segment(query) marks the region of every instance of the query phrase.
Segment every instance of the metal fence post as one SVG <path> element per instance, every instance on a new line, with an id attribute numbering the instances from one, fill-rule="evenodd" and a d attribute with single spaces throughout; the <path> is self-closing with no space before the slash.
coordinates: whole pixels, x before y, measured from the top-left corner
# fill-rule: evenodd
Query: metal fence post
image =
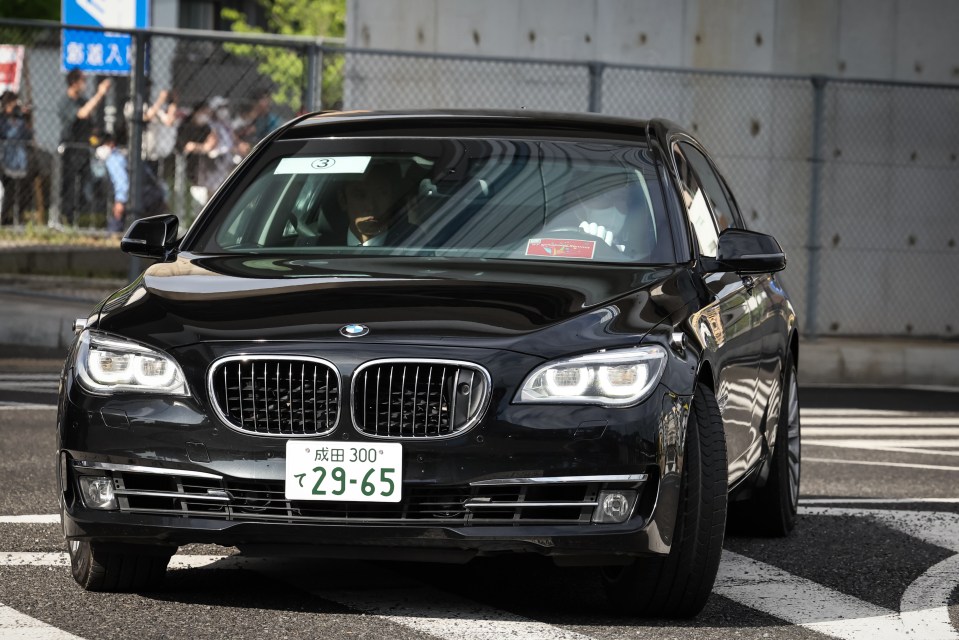
<path id="1" fill-rule="evenodd" d="M 806 303 L 806 314 L 805 333 L 807 337 L 815 337 L 818 332 L 817 318 L 820 274 L 820 236 L 821 198 L 822 169 L 824 161 L 822 154 L 824 107 L 824 96 L 827 78 L 822 76 L 813 76 L 811 80 L 813 89 L 813 111 L 812 146 L 810 158 L 810 198 L 807 234 L 808 264 Z"/>
<path id="2" fill-rule="evenodd" d="M 134 50 L 133 105 L 133 112 L 130 129 L 129 152 L 129 161 L 130 189 L 127 212 L 131 212 L 137 215 L 142 213 L 143 195 L 142 147 L 143 129 L 143 111 L 146 89 L 146 72 L 148 55 L 147 50 L 150 36 L 140 31 L 133 34 Z M 140 259 L 131 255 L 128 275 L 129 281 L 135 279 L 140 271 Z"/>
<path id="3" fill-rule="evenodd" d="M 317 82 L 317 75 L 319 67 L 320 50 L 316 43 L 311 43 L 307 48 L 307 80 L 305 100 L 303 106 L 305 111 L 309 112 L 317 110 L 317 89 L 320 83 Z"/>
<path id="4" fill-rule="evenodd" d="M 588 64 L 589 74 L 589 100 L 588 111 L 594 113 L 600 113 L 602 110 L 602 86 L 603 74 L 605 67 L 604 63 L 594 61 Z"/>

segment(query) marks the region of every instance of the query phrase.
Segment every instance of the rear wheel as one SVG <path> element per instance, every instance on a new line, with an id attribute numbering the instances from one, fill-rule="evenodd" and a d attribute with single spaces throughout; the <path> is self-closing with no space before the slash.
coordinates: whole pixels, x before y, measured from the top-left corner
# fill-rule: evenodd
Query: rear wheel
<path id="1" fill-rule="evenodd" d="M 711 591 L 719 566 L 724 535 L 728 487 L 726 445 L 720 412 L 713 392 L 701 383 L 696 390 L 688 421 L 677 520 L 670 553 L 664 557 L 638 559 L 627 567 L 603 568 L 603 580 L 610 603 L 628 615 L 667 617 L 693 617 L 701 611 Z"/>
<path id="2" fill-rule="evenodd" d="M 743 525 L 748 522 L 749 534 L 779 537 L 788 535 L 795 526 L 799 495 L 801 463 L 801 437 L 797 373 L 791 354 L 787 359 L 783 387 L 782 404 L 779 417 L 770 470 L 766 485 L 752 499 L 736 507 Z"/>
<path id="3" fill-rule="evenodd" d="M 123 592 L 155 589 L 162 584 L 168 563 L 175 549 L 164 547 L 141 545 L 115 545 L 70 539 L 67 544 L 71 562 L 72 574 L 75 580 L 80 586 L 89 591 L 108 591 Z"/>

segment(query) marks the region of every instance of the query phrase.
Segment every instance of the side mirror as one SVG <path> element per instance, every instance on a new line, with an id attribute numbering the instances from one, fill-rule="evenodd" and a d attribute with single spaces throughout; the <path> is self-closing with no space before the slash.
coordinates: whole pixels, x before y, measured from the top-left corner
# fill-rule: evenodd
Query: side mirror
<path id="1" fill-rule="evenodd" d="M 175 252 L 178 229 L 178 218 L 172 214 L 165 214 L 135 220 L 121 240 L 121 251 L 136 256 L 165 261 Z"/>
<path id="2" fill-rule="evenodd" d="M 742 229 L 728 228 L 720 234 L 715 269 L 710 270 L 723 271 L 732 271 L 742 274 L 762 274 L 782 271 L 786 265 L 786 257 L 781 247 L 775 238 L 769 235 Z"/>

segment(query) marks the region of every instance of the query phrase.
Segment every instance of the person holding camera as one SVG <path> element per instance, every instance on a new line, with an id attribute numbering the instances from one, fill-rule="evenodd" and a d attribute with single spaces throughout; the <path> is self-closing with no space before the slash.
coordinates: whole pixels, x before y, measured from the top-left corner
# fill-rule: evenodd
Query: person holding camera
<path id="1" fill-rule="evenodd" d="M 0 97 L 0 183 L 3 189 L 3 197 L 0 203 L 0 224 L 20 223 L 29 199 L 29 190 L 26 185 L 25 180 L 28 174 L 29 156 L 29 147 L 32 143 L 33 134 L 30 110 L 21 106 L 17 93 L 6 90 Z"/>

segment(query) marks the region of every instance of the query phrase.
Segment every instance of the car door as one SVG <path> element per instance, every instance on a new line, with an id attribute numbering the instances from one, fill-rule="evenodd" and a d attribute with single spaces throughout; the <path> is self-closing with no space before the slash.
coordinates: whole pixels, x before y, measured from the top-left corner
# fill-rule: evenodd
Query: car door
<path id="1" fill-rule="evenodd" d="M 730 483 L 740 479 L 758 460 L 759 452 L 760 423 L 756 418 L 755 396 L 762 341 L 753 331 L 756 303 L 753 293 L 753 280 L 730 271 L 705 274 L 704 283 L 711 299 L 702 312 L 711 333 L 715 351 L 716 396 L 722 415 L 726 433 Z M 672 145 L 673 156 L 683 192 L 684 204 L 695 234 L 700 256 L 716 257 L 719 232 L 736 224 L 732 209 L 719 180 L 703 152 L 687 140 L 677 140 Z"/>

